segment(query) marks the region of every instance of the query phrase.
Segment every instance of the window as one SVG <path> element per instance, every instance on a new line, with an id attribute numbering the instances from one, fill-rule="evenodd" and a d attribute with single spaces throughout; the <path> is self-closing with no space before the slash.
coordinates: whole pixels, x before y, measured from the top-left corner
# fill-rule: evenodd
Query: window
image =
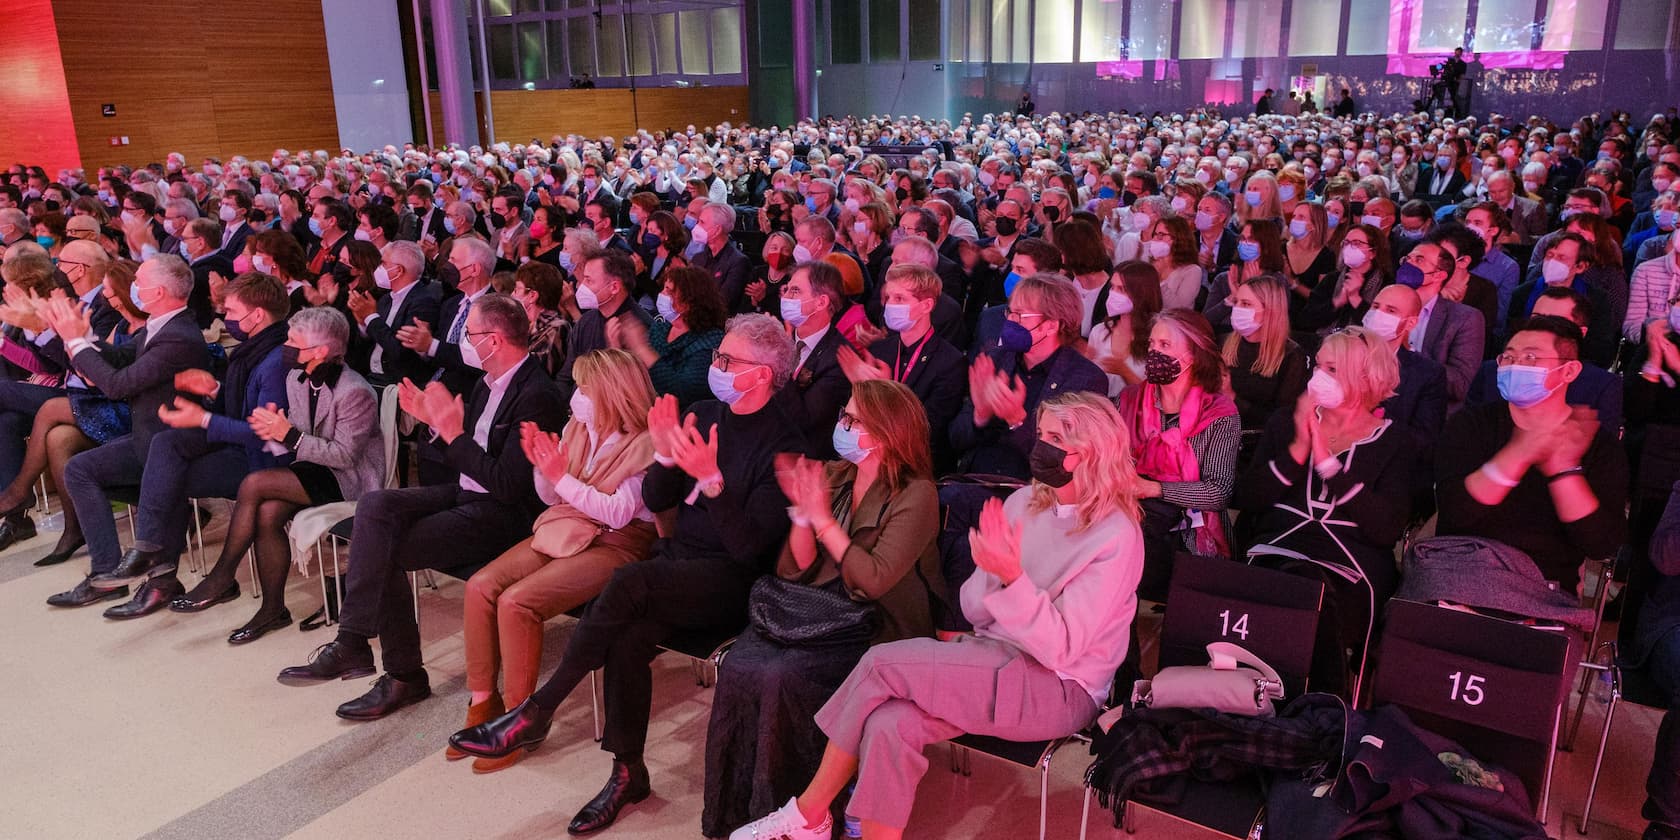
<path id="1" fill-rule="evenodd" d="M 678 13 L 678 25 L 680 33 L 680 54 L 682 73 L 686 75 L 706 75 L 710 73 L 709 56 L 709 45 L 707 29 L 707 13 L 703 11 L 683 11 Z"/>
<path id="2" fill-rule="evenodd" d="M 1030 30 L 1031 24 L 1030 15 L 1031 11 L 1029 0 L 1017 0 L 1013 7 L 1012 33 L 1011 40 L 1012 61 L 1019 63 L 1026 63 L 1031 60 L 1030 51 Z"/>
<path id="3" fill-rule="evenodd" d="M 1390 22 L 1390 0 L 1351 0 L 1348 27 L 1348 38 L 1344 55 L 1385 55 L 1388 51 L 1388 37 Z"/>
<path id="4" fill-rule="evenodd" d="M 859 17 L 859 0 L 834 0 L 830 4 L 830 14 L 828 24 L 831 54 L 830 62 L 834 64 L 854 64 L 862 62 L 862 35 Z"/>
<path id="5" fill-rule="evenodd" d="M 940 46 L 942 42 L 939 0 L 907 0 L 908 18 L 909 59 L 913 61 L 940 61 Z M 953 55 L 960 55 L 961 40 L 952 44 Z M 964 0 L 952 0 L 953 15 L 957 7 L 965 5 Z M 953 27 L 953 33 L 960 33 L 964 30 Z"/>
<path id="6" fill-rule="evenodd" d="M 1007 63 L 1011 61 L 1010 28 L 1011 21 L 1010 14 L 1011 0 L 992 0 L 990 27 L 991 39 L 991 61 L 998 63 Z"/>
<path id="7" fill-rule="evenodd" d="M 1672 24 L 1671 17 L 1675 11 L 1671 0 L 1622 0 L 1614 45 L 1616 49 L 1665 49 L 1668 45 L 1668 34 Z"/>
<path id="8" fill-rule="evenodd" d="M 949 30 L 951 34 L 948 59 L 951 63 L 967 61 L 969 0 L 951 0 L 950 7 Z M 913 56 L 916 48 L 914 44 L 916 25 L 912 19 L 912 50 Z"/>
<path id="9" fill-rule="evenodd" d="M 1596 51 L 1602 49 L 1604 42 L 1604 25 L 1607 15 L 1607 0 L 1553 0 L 1547 12 L 1542 49 L 1564 51 Z M 1651 26 L 1655 21 L 1647 21 L 1642 25 Z"/>
<path id="10" fill-rule="evenodd" d="M 516 7 L 517 13 L 537 13 L 543 11 L 542 6 L 542 0 L 517 0 Z"/>
<path id="11" fill-rule="evenodd" d="M 566 28 L 562 20 L 554 20 L 547 28 L 547 56 L 550 78 L 564 81 L 570 76 L 567 64 L 566 45 Z"/>
<path id="12" fill-rule="evenodd" d="M 575 17 L 566 21 L 568 32 L 568 52 L 570 60 L 571 74 L 579 76 L 584 74 L 597 75 L 595 60 L 593 37 L 593 19 L 589 17 Z"/>
<path id="13" fill-rule="evenodd" d="M 763 3 L 758 5 L 758 39 L 760 66 L 767 68 L 783 68 L 792 66 L 793 34 L 791 4 L 779 3 Z"/>
<path id="14" fill-rule="evenodd" d="M 712 73 L 717 74 L 738 74 L 742 72 L 741 11 L 738 7 L 714 8 L 710 13 L 712 58 L 713 62 Z"/>
<path id="15" fill-rule="evenodd" d="M 675 74 L 679 72 L 677 58 L 677 17 L 675 13 L 664 13 L 656 16 L 655 23 L 657 66 L 656 72 L 660 74 Z"/>
<path id="16" fill-rule="evenodd" d="M 1478 7 L 1472 45 L 1472 52 L 1505 51 L 1529 51 L 1533 46 L 1532 39 L 1535 29 L 1535 0 L 1480 0 Z"/>
<path id="17" fill-rule="evenodd" d="M 969 17 L 967 60 L 973 62 L 984 62 L 989 60 L 989 20 L 988 7 L 991 0 L 966 0 L 970 4 Z M 957 2 L 965 2 L 965 0 L 954 0 Z"/>
<path id="18" fill-rule="evenodd" d="M 1223 43 L 1227 5 L 1226 0 L 1183 0 L 1181 10 L 1182 17 L 1179 31 L 1180 39 L 1178 57 L 1182 59 L 1206 59 L 1223 57 Z"/>
<path id="19" fill-rule="evenodd" d="M 873 62 L 891 62 L 898 61 L 900 57 L 899 30 L 899 19 L 900 3 L 896 0 L 868 0 L 869 59 Z"/>
<path id="20" fill-rule="evenodd" d="M 622 16 L 614 14 L 602 16 L 600 24 L 596 28 L 599 70 L 599 74 L 604 77 L 620 77 L 624 75 L 624 61 L 625 43 Z"/>
<path id="21" fill-rule="evenodd" d="M 542 23 L 522 23 L 517 25 L 519 51 L 520 81 L 539 81 L 547 78 L 544 50 L 544 35 Z"/>
<path id="22" fill-rule="evenodd" d="M 1233 12 L 1233 35 L 1230 58 L 1268 58 L 1278 56 L 1281 42 L 1281 10 L 1277 7 L 1276 0 L 1235 0 Z"/>
<path id="23" fill-rule="evenodd" d="M 1338 51 L 1338 33 L 1341 21 L 1341 0 L 1294 0 L 1292 7 L 1288 50 L 1290 56 L 1335 56 Z"/>
<path id="24" fill-rule="evenodd" d="M 507 16 L 513 14 L 512 4 L 511 0 L 488 0 L 486 7 L 486 13 L 490 16 L 494 17 Z"/>
<path id="25" fill-rule="evenodd" d="M 1124 4 L 1121 0 L 1082 0 L 1083 6 L 1082 11 L 1079 54 L 1077 59 L 1081 62 L 1113 61 L 1122 59 L 1123 12 Z"/>
<path id="26" fill-rule="evenodd" d="M 1468 0 L 1418 0 L 1413 16 L 1409 42 L 1410 52 L 1449 52 L 1463 45 L 1468 8 Z"/>
<path id="27" fill-rule="evenodd" d="M 631 76 L 647 76 L 653 74 L 654 42 L 654 33 L 653 18 L 648 15 L 630 15 L 630 39 L 627 45 L 627 51 Z"/>
<path id="28" fill-rule="evenodd" d="M 1039 63 L 1071 63 L 1074 59 L 1074 0 L 1036 0 L 1035 6 L 1036 16 L 1033 32 L 1034 51 L 1032 61 Z"/>
<path id="29" fill-rule="evenodd" d="M 510 25 L 491 25 L 488 34 L 488 46 L 490 54 L 491 76 L 496 79 L 507 80 L 515 80 L 518 67 L 515 57 L 515 34 L 514 27 Z"/>
<path id="30" fill-rule="evenodd" d="M 1173 57 L 1174 0 L 1132 0 L 1132 12 L 1126 58 L 1140 60 L 1169 59 Z"/>

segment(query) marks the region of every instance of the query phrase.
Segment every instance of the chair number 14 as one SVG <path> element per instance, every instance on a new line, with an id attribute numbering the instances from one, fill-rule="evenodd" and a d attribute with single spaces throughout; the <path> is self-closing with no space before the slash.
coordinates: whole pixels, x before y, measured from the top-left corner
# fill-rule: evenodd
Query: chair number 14
<path id="1" fill-rule="evenodd" d="M 1247 642 L 1249 614 L 1245 613 L 1240 614 L 1233 623 L 1231 619 L 1231 611 L 1227 610 L 1219 614 L 1222 624 L 1221 637 L 1227 637 L 1233 634 L 1239 635 L 1243 640 Z"/>

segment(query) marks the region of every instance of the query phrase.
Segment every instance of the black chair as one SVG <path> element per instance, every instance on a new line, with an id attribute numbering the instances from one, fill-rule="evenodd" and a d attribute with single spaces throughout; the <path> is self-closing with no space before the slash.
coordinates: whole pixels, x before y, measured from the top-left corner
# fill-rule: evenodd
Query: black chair
<path id="1" fill-rule="evenodd" d="M 1419 726 L 1461 744 L 1479 759 L 1501 766 L 1516 775 L 1536 801 L 1536 819 L 1546 823 L 1554 756 L 1560 733 L 1569 669 L 1569 632 L 1535 627 L 1462 611 L 1397 599 L 1389 601 L 1376 654 L 1376 672 L 1370 695 L 1371 705 L 1395 704 Z"/>
<path id="2" fill-rule="evenodd" d="M 1255 654 L 1278 672 L 1288 698 L 1306 692 L 1324 591 L 1322 582 L 1266 568 L 1221 559 L 1182 554 L 1176 556 L 1160 638 L 1159 667 L 1207 664 L 1206 645 L 1215 642 L 1232 642 Z M 1116 824 L 1132 834 L 1133 805 L 1231 837 L 1247 837 L 1259 821 L 1266 799 L 1258 777 L 1224 783 L 1190 781 L 1180 803 L 1166 807 L 1130 802 L 1120 806 Z M 1092 788 L 1086 783 L 1082 813 L 1081 840 L 1086 836 Z"/>

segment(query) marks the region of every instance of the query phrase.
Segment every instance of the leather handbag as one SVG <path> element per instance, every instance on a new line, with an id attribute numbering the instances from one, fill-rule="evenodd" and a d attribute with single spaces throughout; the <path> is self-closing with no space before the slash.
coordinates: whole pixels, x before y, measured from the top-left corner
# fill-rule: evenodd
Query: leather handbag
<path id="1" fill-rule="evenodd" d="M 765 575 L 755 582 L 749 595 L 748 614 L 752 626 L 769 640 L 788 647 L 813 647 L 850 644 L 867 644 L 878 631 L 881 621 L 878 607 L 874 603 L 860 602 L 851 598 L 838 578 L 828 584 L 816 586 L 786 580 L 774 575 Z"/>
<path id="2" fill-rule="evenodd" d="M 1210 708 L 1229 714 L 1269 717 L 1275 714 L 1273 702 L 1285 696 L 1278 673 L 1258 657 L 1237 645 L 1218 641 L 1206 646 L 1211 664 L 1203 666 L 1176 666 L 1161 669 L 1152 680 L 1141 680 L 1134 684 L 1133 705 L 1151 708 Z"/>

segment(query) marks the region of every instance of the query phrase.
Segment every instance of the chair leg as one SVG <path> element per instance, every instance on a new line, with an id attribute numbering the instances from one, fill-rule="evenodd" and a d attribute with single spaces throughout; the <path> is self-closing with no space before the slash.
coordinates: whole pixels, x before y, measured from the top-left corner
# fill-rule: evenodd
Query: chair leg
<path id="1" fill-rule="evenodd" d="M 255 561 L 254 549 L 248 549 L 246 555 L 246 559 L 251 583 L 252 595 L 254 599 L 261 599 L 261 589 Z"/>
<path id="2" fill-rule="evenodd" d="M 329 592 L 327 588 L 326 553 L 330 545 L 329 538 L 325 547 L 322 540 L 318 540 L 315 547 L 323 602 L 322 610 L 324 618 L 328 619 L 330 624 L 329 607 Z"/>
<path id="3" fill-rule="evenodd" d="M 960 772 L 960 767 L 958 759 L 958 753 L 959 747 L 954 743 L 948 743 L 948 757 L 950 772 L 956 774 Z"/>
<path id="4" fill-rule="evenodd" d="M 36 491 L 37 503 L 37 511 L 43 517 L 49 514 L 50 508 L 48 501 L 48 486 L 46 473 L 42 472 L 38 479 L 38 487 Z"/>
<path id="5" fill-rule="evenodd" d="M 125 505 L 130 533 L 130 545 L 137 541 L 137 534 L 135 508 L 134 505 Z"/>
<path id="6" fill-rule="evenodd" d="M 591 706 L 594 736 L 596 742 L 602 741 L 604 736 L 603 723 L 601 717 L 602 698 L 599 671 L 591 671 L 589 676 L 591 689 Z"/>
<path id="7" fill-rule="evenodd" d="M 197 498 L 190 499 L 192 522 L 192 535 L 196 542 L 187 555 L 196 563 L 195 573 L 201 575 L 205 573 L 204 551 L 204 537 L 200 504 Z M 253 575 L 253 585 L 255 580 Z"/>
<path id="8" fill-rule="evenodd" d="M 1048 751 L 1040 764 L 1040 803 L 1039 840 L 1046 840 L 1047 829 L 1049 770 L 1052 756 Z"/>
<path id="9" fill-rule="evenodd" d="M 1083 787 L 1081 819 L 1079 840 L 1086 840 L 1087 836 L 1088 824 L 1090 807 L 1093 796 L 1093 789 L 1088 785 Z"/>
<path id="10" fill-rule="evenodd" d="M 334 575 L 334 583 L 340 612 L 342 612 L 344 601 L 344 588 L 343 577 L 340 560 L 340 539 L 332 536 Z M 329 624 L 337 624 L 338 620 L 328 620 Z"/>
<path id="11" fill-rule="evenodd" d="M 418 576 L 416 572 L 409 572 L 411 593 L 414 611 L 415 622 L 418 628 L 420 621 L 420 608 L 419 599 Z"/>
<path id="12" fill-rule="evenodd" d="M 1585 801 L 1577 832 L 1585 836 L 1591 813 L 1609 736 L 1620 697 L 1619 691 L 1613 691 L 1607 705 L 1606 715 Z"/>

